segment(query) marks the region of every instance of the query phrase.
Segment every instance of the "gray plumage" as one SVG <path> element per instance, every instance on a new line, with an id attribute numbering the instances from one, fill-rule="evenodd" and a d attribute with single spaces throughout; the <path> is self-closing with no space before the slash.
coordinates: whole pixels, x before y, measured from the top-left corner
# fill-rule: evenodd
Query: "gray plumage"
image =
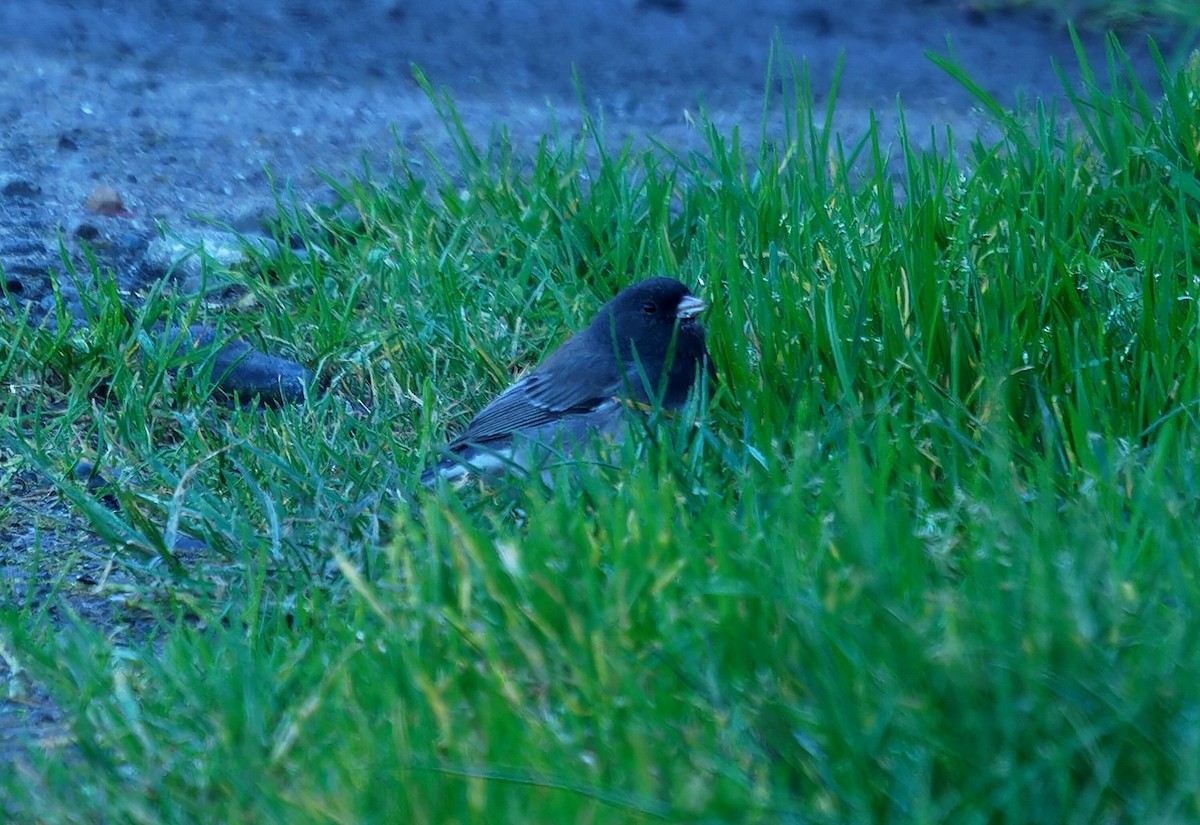
<path id="1" fill-rule="evenodd" d="M 438 477 L 456 480 L 472 470 L 486 473 L 543 466 L 553 458 L 576 454 L 597 437 L 618 438 L 624 423 L 626 400 L 675 410 L 684 403 L 700 369 L 709 369 L 704 331 L 696 317 L 706 306 L 674 278 L 656 277 L 631 285 L 603 306 L 588 327 L 562 344 L 539 367 L 510 386 L 479 412 L 464 431 L 444 448 L 445 458 L 422 474 L 422 483 L 428 485 Z"/>

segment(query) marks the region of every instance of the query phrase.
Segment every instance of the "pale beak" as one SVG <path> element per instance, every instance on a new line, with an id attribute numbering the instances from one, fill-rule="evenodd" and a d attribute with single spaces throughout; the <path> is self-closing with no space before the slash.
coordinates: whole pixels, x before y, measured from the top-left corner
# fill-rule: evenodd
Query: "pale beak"
<path id="1" fill-rule="evenodd" d="M 687 295 L 680 300 L 675 317 L 685 320 L 693 318 L 703 311 L 707 308 L 707 304 L 701 299 L 691 295 Z"/>

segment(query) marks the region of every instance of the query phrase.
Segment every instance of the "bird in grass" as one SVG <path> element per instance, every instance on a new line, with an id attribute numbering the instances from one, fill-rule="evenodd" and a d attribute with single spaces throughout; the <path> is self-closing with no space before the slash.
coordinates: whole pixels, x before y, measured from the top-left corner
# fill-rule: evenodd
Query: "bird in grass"
<path id="1" fill-rule="evenodd" d="M 678 281 L 667 277 L 654 277 L 629 286 L 602 307 L 586 329 L 567 340 L 534 370 L 507 388 L 477 414 L 462 433 L 442 449 L 443 458 L 423 473 L 420 481 L 429 486 L 439 477 L 456 482 L 474 471 L 485 474 L 546 468 L 548 461 L 578 454 L 598 437 L 620 438 L 628 402 L 672 411 L 683 405 L 702 370 L 711 372 L 703 328 L 697 317 L 707 306 Z"/>

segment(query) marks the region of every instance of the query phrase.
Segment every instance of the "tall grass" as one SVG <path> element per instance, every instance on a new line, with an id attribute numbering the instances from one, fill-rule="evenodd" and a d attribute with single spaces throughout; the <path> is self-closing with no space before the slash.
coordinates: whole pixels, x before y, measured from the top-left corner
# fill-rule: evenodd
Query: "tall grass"
<path id="1" fill-rule="evenodd" d="M 303 238 L 306 255 L 285 251 L 231 274 L 252 298 L 221 317 L 226 329 L 320 367 L 328 391 L 302 407 L 257 411 L 209 405 L 169 355 L 143 359 L 144 330 L 158 320 L 209 314 L 204 302 L 159 295 L 128 316 L 112 290 L 100 290 L 91 327 L 52 335 L 14 319 L 2 323 L 4 369 L 9 462 L 44 473 L 110 545 L 113 575 L 90 588 L 60 586 L 51 600 L 9 584 L 0 630 L 12 686 L 48 691 L 63 715 L 67 739 L 1 768 L 9 817 L 34 821 L 228 822 L 1021 821 L 1191 821 L 1200 819 L 1200 655 L 1193 626 L 1197 610 L 1197 194 L 1200 69 L 1161 70 L 1166 95 L 1148 99 L 1113 44 L 1106 90 L 1088 76 L 1065 117 L 1043 105 L 1027 116 L 1007 113 L 949 65 L 1003 128 L 1000 144 L 971 143 L 965 153 L 925 151 L 873 131 L 851 146 L 829 132 L 832 111 L 813 112 L 802 74 L 768 112 L 787 111 L 786 140 L 750 143 L 704 125 L 707 150 L 687 155 L 607 147 L 594 124 L 523 159 L 502 140 L 471 144 L 447 99 L 430 90 L 460 148 L 455 165 L 408 157 L 388 180 L 369 173 L 336 185 L 340 209 L 283 209 L 279 233 Z M 413 482 L 435 446 L 626 283 L 665 270 L 692 284 L 713 306 L 705 321 L 720 380 L 698 404 L 621 448 L 609 467 L 564 467 L 553 488 L 510 480 L 423 492 Z M 69 479 L 81 456 L 110 474 L 115 508 Z M 62 577 L 85 558 L 50 554 L 25 565 L 59 564 Z M 97 622 L 97 602 L 120 599 L 120 621 Z M 25 510 L 0 511 L 9 530 Z"/>

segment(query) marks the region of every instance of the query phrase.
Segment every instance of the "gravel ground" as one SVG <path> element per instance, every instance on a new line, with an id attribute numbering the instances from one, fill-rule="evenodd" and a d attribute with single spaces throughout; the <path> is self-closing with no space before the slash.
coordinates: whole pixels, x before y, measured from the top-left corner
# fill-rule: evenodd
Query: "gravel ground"
<path id="1" fill-rule="evenodd" d="M 337 173 L 365 159 L 382 169 L 397 148 L 446 147 L 444 132 L 411 75 L 412 64 L 452 93 L 471 132 L 483 137 L 494 122 L 506 125 L 519 145 L 532 146 L 554 120 L 569 130 L 579 117 L 570 69 L 578 67 L 588 107 L 603 112 L 610 136 L 653 136 L 683 146 L 695 138 L 684 118 L 701 103 L 717 123 L 757 128 L 770 41 L 776 32 L 788 56 L 808 63 L 816 91 L 827 89 L 840 55 L 846 55 L 838 127 L 853 135 L 873 108 L 889 123 L 900 96 L 914 137 L 928 136 L 932 124 L 949 123 L 958 135 L 972 135 L 981 124 L 966 93 L 923 55 L 951 51 L 981 84 L 1005 102 L 1023 94 L 1053 96 L 1060 88 L 1050 62 L 1075 63 L 1065 27 L 1031 13 L 981 14 L 943 0 L 847 0 L 836 5 L 806 0 L 644 0 L 532 2 L 528 0 L 365 0 L 268 0 L 254 4 L 200 0 L 92 0 L 6 0 L 0 7 L 0 258 L 9 286 L 33 302 L 46 295 L 46 270 L 57 267 L 57 239 L 61 231 L 74 251 L 81 236 L 111 257 L 121 278 L 134 282 L 161 274 L 162 261 L 143 270 L 146 245 L 158 221 L 179 232 L 199 227 L 198 214 L 251 231 L 273 200 L 267 170 L 306 201 L 328 196 L 314 169 Z M 1147 78 L 1152 77 L 1143 47 L 1134 42 L 1133 56 Z M 1102 56 L 1098 37 L 1086 42 L 1094 61 Z"/>
<path id="2" fill-rule="evenodd" d="M 1067 31 L 1057 21 L 1027 12 L 982 14 L 949 0 L 849 0 L 832 5 L 811 0 L 616 0 L 611 2 L 506 0 L 261 0 L 255 4 L 202 0 L 4 0 L 0 5 L 0 264 L 9 291 L 18 299 L 47 306 L 48 270 L 59 269 L 58 243 L 77 256 L 83 238 L 101 252 L 128 289 L 162 275 L 167 263 L 151 254 L 158 224 L 186 233 L 202 230 L 204 215 L 251 232 L 273 201 L 270 178 L 289 185 L 302 202 L 329 198 L 315 170 L 337 174 L 363 159 L 382 170 L 400 148 L 445 150 L 447 141 L 431 107 L 411 77 L 414 64 L 451 93 L 469 130 L 482 138 L 494 123 L 506 126 L 519 147 L 530 147 L 554 122 L 569 132 L 580 116 L 570 71 L 577 66 L 588 109 L 602 112 L 610 138 L 652 136 L 682 148 L 695 140 L 684 115 L 702 106 L 717 124 L 757 129 L 770 42 L 776 34 L 788 57 L 807 62 L 815 91 L 827 90 L 840 55 L 846 55 L 837 127 L 848 135 L 861 131 L 872 108 L 891 124 L 898 96 L 917 140 L 937 124 L 950 124 L 961 146 L 982 124 L 965 92 L 925 57 L 925 52 L 952 53 L 979 83 L 1003 102 L 1060 92 L 1051 60 L 1071 68 L 1075 62 Z M 16 513 L 0 531 L 0 574 L 25 592 L 26 559 L 39 540 L 46 561 L 81 552 L 69 592 L 73 608 L 103 627 L 111 614 L 93 584 L 105 576 L 103 547 L 38 479 L 25 474 L 1 489 Z M 0 657 L 0 681 L 9 683 L 8 699 L 0 699 L 0 759 L 31 741 L 54 740 L 57 712 L 36 687 L 23 682 L 14 663 Z M 1154 73 L 1144 46 L 1135 38 L 1127 42 L 1135 67 L 1149 83 Z M 1087 35 L 1085 45 L 1093 62 L 1102 62 L 1101 39 Z M 47 578 L 35 589 L 45 595 L 54 565 L 44 562 Z"/>

